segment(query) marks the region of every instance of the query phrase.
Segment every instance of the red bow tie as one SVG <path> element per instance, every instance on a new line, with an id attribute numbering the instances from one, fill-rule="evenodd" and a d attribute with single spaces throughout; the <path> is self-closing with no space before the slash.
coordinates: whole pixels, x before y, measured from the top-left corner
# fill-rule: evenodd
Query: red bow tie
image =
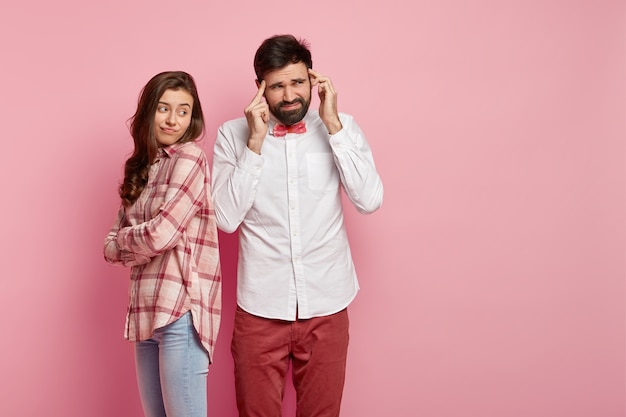
<path id="1" fill-rule="evenodd" d="M 284 136 L 288 133 L 306 133 L 306 128 L 304 120 L 297 123 L 289 126 L 287 126 L 280 124 L 276 124 L 273 129 L 273 135 L 276 137 L 280 137 Z"/>

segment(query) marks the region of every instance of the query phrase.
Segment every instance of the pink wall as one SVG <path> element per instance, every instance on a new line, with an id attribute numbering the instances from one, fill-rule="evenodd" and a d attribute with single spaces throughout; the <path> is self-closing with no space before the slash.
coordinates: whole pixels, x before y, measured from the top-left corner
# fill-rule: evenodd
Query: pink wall
<path id="1" fill-rule="evenodd" d="M 148 2 L 63 0 L 14 2 L 1 8 L 0 27 L 4 156 L 2 165 L 3 272 L 0 296 L 3 336 L 0 346 L 0 416 L 140 416 L 131 346 L 122 337 L 128 271 L 106 265 L 101 256 L 102 240 L 113 219 L 117 203 L 115 191 L 124 158 L 132 147 L 124 121 L 132 114 L 139 89 L 154 73 L 181 68 L 196 76 L 209 126 L 205 147 L 210 155 L 217 125 L 240 114 L 255 92 L 251 64 L 254 50 L 266 36 L 290 31 L 311 40 L 316 70 L 331 76 L 338 90 L 341 110 L 355 115 L 369 137 L 386 189 L 384 208 L 368 217 L 348 207 L 348 226 L 363 290 L 351 308 L 351 346 L 343 416 L 446 417 L 616 417 L 625 415 L 625 258 L 626 8 L 623 0 L 477 0 L 387 1 L 365 7 L 360 1 L 276 2 Z M 225 318 L 209 380 L 212 416 L 236 416 L 229 345 L 234 307 L 235 237 L 222 234 Z M 284 408 L 293 410 L 292 391 Z"/>

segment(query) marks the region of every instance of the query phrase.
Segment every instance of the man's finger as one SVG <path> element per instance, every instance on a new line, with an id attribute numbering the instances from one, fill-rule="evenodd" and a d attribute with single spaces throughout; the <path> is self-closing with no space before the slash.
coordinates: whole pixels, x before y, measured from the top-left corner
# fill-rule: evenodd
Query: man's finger
<path id="1" fill-rule="evenodd" d="M 265 85 L 265 80 L 262 80 L 259 86 L 259 88 L 256 94 L 251 103 L 257 103 L 261 101 L 261 99 L 263 96 L 265 89 L 266 83 Z"/>
<path id="2" fill-rule="evenodd" d="M 312 85 L 316 85 L 319 83 L 319 79 L 321 76 L 320 74 L 315 71 L 311 69 L 308 69 L 308 72 L 311 78 L 312 78 L 311 81 Z"/>
<path id="3" fill-rule="evenodd" d="M 321 77 L 321 74 L 318 73 L 312 69 L 308 69 L 309 74 L 314 77 L 317 78 Z"/>

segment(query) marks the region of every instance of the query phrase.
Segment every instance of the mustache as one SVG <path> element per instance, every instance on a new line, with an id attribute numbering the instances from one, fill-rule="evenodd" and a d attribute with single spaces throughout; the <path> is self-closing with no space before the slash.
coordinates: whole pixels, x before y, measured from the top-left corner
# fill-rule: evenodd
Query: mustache
<path id="1" fill-rule="evenodd" d="M 287 106 L 285 105 L 290 105 L 298 103 L 302 104 L 304 106 L 305 104 L 304 100 L 301 98 L 297 98 L 290 102 L 282 101 L 277 105 L 280 107 Z"/>

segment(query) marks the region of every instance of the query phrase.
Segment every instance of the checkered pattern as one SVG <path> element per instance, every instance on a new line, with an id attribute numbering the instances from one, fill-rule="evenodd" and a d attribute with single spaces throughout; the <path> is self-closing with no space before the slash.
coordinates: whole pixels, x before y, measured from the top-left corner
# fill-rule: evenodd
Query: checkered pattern
<path id="1" fill-rule="evenodd" d="M 174 321 L 186 312 L 191 311 L 194 324 L 202 343 L 212 358 L 221 316 L 221 274 L 214 207 L 210 195 L 210 173 L 206 155 L 194 142 L 160 148 L 158 159 L 150 168 L 148 183 L 137 201 L 129 208 L 120 207 L 115 224 L 105 239 L 104 256 L 108 263 L 131 266 L 131 274 L 125 336 L 129 341 L 139 341 L 149 339 L 155 329 L 162 327 Z"/>

